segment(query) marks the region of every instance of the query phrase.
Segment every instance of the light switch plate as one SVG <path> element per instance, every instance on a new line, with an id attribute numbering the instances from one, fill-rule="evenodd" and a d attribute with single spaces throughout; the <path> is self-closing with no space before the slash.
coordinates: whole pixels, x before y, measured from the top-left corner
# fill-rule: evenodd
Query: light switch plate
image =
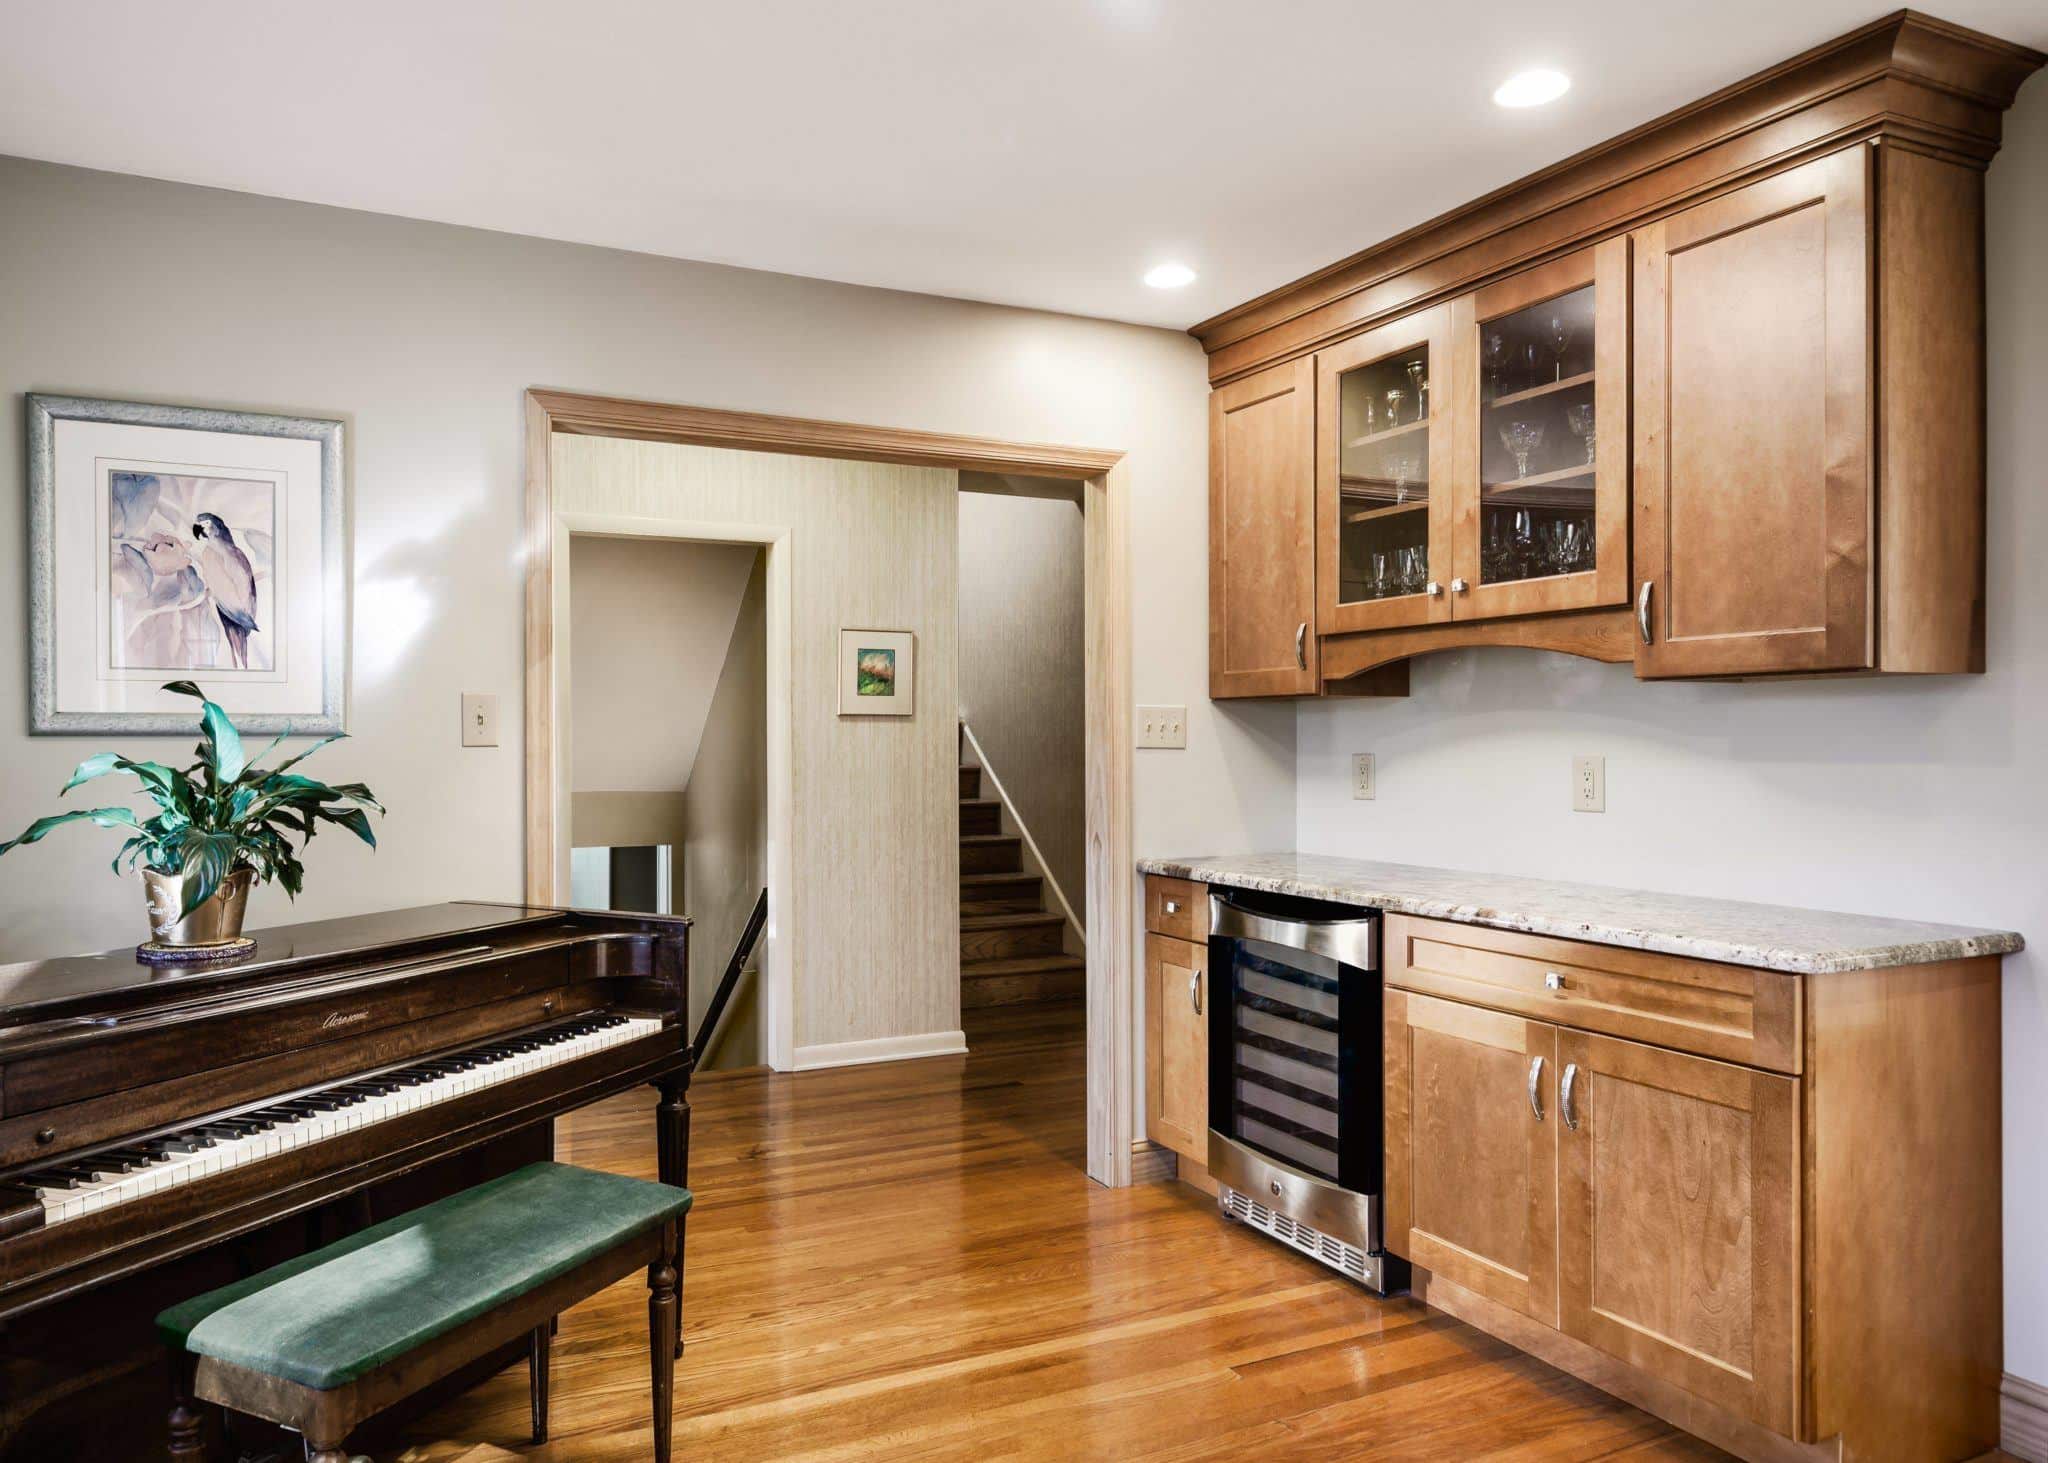
<path id="1" fill-rule="evenodd" d="M 1359 753 L 1352 756 L 1352 795 L 1355 800 L 1373 800 L 1375 796 L 1375 764 L 1374 753 Z"/>
<path id="2" fill-rule="evenodd" d="M 465 747 L 494 747 L 498 745 L 498 697 L 490 693 L 463 693 L 461 700 L 462 729 L 461 734 L 461 745 Z"/>
<path id="3" fill-rule="evenodd" d="M 1186 745 L 1186 706 L 1139 706 L 1137 710 L 1139 724 L 1137 746 L 1141 748 L 1184 749 Z"/>
<path id="4" fill-rule="evenodd" d="M 1572 811 L 1605 813 L 1605 789 L 1604 756 L 1592 755 L 1577 755 L 1572 760 Z"/>

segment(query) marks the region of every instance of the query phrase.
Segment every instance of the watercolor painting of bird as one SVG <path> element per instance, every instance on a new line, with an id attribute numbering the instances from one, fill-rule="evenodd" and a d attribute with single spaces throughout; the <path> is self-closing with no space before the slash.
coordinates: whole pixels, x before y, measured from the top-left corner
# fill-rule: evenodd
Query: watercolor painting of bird
<path id="1" fill-rule="evenodd" d="M 195 560 L 223 627 L 236 667 L 247 670 L 249 637 L 260 628 L 256 618 L 256 591 L 254 570 L 246 553 L 237 545 L 231 530 L 216 513 L 200 513 L 192 525 L 192 535 L 198 542 Z"/>
<path id="2" fill-rule="evenodd" d="M 270 671 L 276 663 L 269 631 L 277 590 L 275 565 L 276 485 L 268 481 L 150 472 L 121 467 L 108 474 L 109 621 L 112 668 L 160 671 Z"/>

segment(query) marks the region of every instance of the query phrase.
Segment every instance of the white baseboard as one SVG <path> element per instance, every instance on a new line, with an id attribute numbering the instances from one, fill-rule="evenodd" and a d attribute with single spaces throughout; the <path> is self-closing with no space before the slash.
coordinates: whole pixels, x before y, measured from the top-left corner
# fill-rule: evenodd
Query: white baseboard
<path id="1" fill-rule="evenodd" d="M 797 1047 L 794 1054 L 794 1070 L 800 1071 L 966 1053 L 967 1047 L 962 1029 Z"/>
<path id="2" fill-rule="evenodd" d="M 2001 1386 L 2001 1446 L 2003 1451 L 2027 1463 L 2048 1463 L 2048 1388 L 2006 1373 Z"/>

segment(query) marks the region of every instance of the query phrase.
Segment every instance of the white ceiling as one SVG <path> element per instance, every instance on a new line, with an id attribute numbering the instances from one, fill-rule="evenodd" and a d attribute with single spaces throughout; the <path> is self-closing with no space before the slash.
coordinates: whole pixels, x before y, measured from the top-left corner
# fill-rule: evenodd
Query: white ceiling
<path id="1" fill-rule="evenodd" d="M 395 214 L 840 280 L 1174 326 L 1190 324 L 1881 14 L 1871 0 L 1724 0 L 1688 6 L 1632 0 L 1556 4 L 1363 0 L 659 0 L 357 0 L 320 4 L 251 0 L 73 0 L 10 6 L 0 58 L 0 152 Z M 2048 7 L 2039 0 L 1944 0 L 1943 18 L 2048 49 Z M 1506 74 L 1538 63 L 1567 71 L 1576 83 L 1564 101 L 1527 113 L 1495 109 L 1489 92 Z M 1143 269 L 1170 256 L 1195 266 L 1198 283 L 1168 294 L 1141 285 Z"/>

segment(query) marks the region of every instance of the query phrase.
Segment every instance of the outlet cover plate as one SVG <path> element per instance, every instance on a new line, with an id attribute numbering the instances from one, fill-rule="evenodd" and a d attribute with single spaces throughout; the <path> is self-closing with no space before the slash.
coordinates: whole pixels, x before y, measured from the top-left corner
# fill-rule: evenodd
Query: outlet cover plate
<path id="1" fill-rule="evenodd" d="M 1374 800 L 1376 795 L 1375 759 L 1372 753 L 1359 753 L 1352 756 L 1352 795 L 1355 800 Z"/>
<path id="2" fill-rule="evenodd" d="M 461 712 L 462 720 L 461 745 L 465 747 L 494 747 L 498 745 L 498 697 L 490 693 L 463 693 L 461 697 Z"/>
<path id="3" fill-rule="evenodd" d="M 1187 710 L 1185 706 L 1138 706 L 1138 748 L 1172 749 L 1184 749 L 1186 745 L 1186 730 Z"/>
<path id="4" fill-rule="evenodd" d="M 1572 763 L 1572 810 L 1579 812 L 1605 813 L 1605 786 L 1604 755 L 1576 755 Z"/>

